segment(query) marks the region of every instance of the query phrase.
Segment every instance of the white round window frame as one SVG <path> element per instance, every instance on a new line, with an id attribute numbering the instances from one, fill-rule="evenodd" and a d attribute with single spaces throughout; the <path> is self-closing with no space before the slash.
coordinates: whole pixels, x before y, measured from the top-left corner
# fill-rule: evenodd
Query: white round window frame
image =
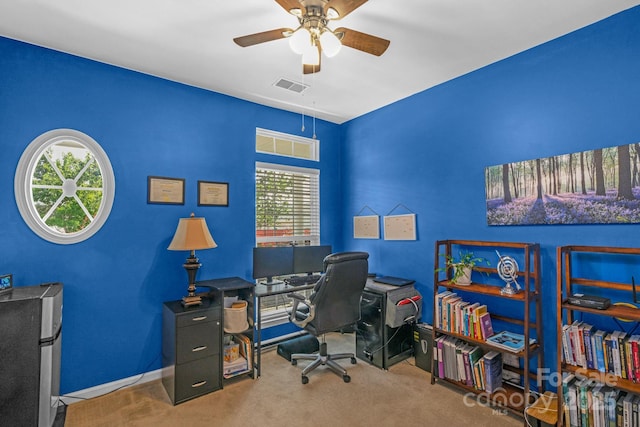
<path id="1" fill-rule="evenodd" d="M 107 155 L 100 145 L 91 137 L 81 132 L 71 129 L 56 129 L 47 132 L 34 139 L 24 151 L 18 163 L 14 181 L 14 191 L 17 206 L 23 219 L 30 229 L 40 237 L 50 242 L 60 244 L 75 244 L 88 239 L 101 229 L 108 218 L 112 207 L 115 193 L 115 179 L 110 161 Z M 60 142 L 69 140 L 73 141 L 83 146 L 92 153 L 101 171 L 103 180 L 103 193 L 102 202 L 92 222 L 85 228 L 74 233 L 59 233 L 47 226 L 41 219 L 32 202 L 31 189 L 33 171 L 44 151 L 51 146 Z"/>

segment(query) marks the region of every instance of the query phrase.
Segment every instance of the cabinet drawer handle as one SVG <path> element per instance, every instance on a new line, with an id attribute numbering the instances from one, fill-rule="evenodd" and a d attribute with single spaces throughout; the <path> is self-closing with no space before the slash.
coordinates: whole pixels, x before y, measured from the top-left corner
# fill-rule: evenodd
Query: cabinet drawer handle
<path id="1" fill-rule="evenodd" d="M 198 346 L 200 347 L 196 347 L 192 349 L 192 352 L 196 352 L 204 350 L 208 347 L 206 346 Z"/>
<path id="2" fill-rule="evenodd" d="M 200 317 L 195 317 L 191 319 L 194 321 L 202 321 L 207 319 L 207 316 L 198 316 Z"/>
<path id="3" fill-rule="evenodd" d="M 205 381 L 201 381 L 193 384 L 192 385 L 191 387 L 194 388 L 200 387 L 205 385 L 207 383 L 206 379 Z"/>

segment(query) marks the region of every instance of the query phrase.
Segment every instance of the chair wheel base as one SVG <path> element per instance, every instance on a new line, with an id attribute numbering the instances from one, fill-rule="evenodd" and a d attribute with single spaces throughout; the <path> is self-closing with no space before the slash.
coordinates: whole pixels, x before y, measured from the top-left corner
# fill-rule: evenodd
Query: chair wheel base
<path id="1" fill-rule="evenodd" d="M 302 384 L 307 384 L 309 382 L 309 378 L 305 375 L 303 375 L 302 374 L 301 379 Z"/>
<path id="2" fill-rule="evenodd" d="M 352 378 L 348 375 L 343 375 L 343 380 L 345 383 L 349 383 L 351 379 Z"/>

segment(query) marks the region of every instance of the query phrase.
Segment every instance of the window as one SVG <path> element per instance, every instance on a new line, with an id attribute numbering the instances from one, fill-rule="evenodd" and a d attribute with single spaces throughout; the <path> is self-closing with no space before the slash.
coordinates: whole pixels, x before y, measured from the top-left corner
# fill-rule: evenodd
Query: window
<path id="1" fill-rule="evenodd" d="M 320 215 L 319 192 L 319 170 L 262 163 L 256 163 L 256 246 L 320 245 L 320 228 L 319 219 Z M 286 322 L 287 314 L 286 309 L 291 306 L 291 300 L 282 295 L 262 298 L 261 305 L 263 327 L 272 326 Z"/>
<path id="2" fill-rule="evenodd" d="M 44 239 L 55 243 L 66 244 L 76 243 L 87 239 L 98 231 L 106 221 L 112 206 L 115 189 L 115 181 L 108 157 L 95 140 L 80 132 L 69 129 L 58 129 L 44 133 L 31 142 L 21 157 L 16 172 L 14 184 L 16 202 L 23 218 L 32 231 Z"/>
<path id="3" fill-rule="evenodd" d="M 258 128 L 256 130 L 256 152 L 261 153 L 272 154 L 309 160 L 319 161 L 319 140 L 290 135 Z"/>
<path id="4" fill-rule="evenodd" d="M 256 168 L 256 241 L 258 246 L 267 246 L 309 244 L 316 245 L 320 243 L 319 208 L 319 170 L 261 163 L 257 163 Z"/>

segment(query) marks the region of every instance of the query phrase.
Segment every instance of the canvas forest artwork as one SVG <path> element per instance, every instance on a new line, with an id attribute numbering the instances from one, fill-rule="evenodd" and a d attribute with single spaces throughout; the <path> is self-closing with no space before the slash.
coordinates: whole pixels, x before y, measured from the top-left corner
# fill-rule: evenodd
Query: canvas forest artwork
<path id="1" fill-rule="evenodd" d="M 488 225 L 570 224 L 593 224 L 640 223 L 640 143 L 630 144 L 488 167 L 485 170 L 485 183 L 487 214 Z"/>

